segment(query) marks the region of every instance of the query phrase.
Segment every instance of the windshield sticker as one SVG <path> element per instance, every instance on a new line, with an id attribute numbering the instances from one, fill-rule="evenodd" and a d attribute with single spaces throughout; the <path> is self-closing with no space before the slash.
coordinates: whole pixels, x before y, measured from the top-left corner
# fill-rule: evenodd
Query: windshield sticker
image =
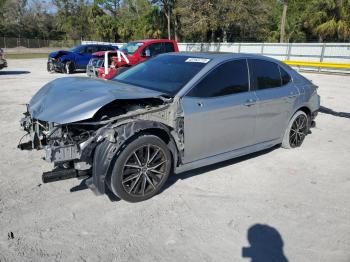
<path id="1" fill-rule="evenodd" d="M 200 58 L 189 58 L 184 61 L 186 62 L 201 63 L 207 63 L 211 60 L 210 59 Z"/>

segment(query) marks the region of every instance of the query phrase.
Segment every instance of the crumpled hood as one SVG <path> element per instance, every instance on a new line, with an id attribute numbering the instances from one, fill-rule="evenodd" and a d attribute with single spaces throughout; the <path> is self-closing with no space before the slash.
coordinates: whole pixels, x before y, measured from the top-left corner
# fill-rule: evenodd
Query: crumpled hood
<path id="1" fill-rule="evenodd" d="M 55 51 L 50 53 L 49 56 L 51 58 L 57 58 L 59 56 L 65 55 L 71 53 L 70 51 L 60 50 L 59 51 Z"/>
<path id="2" fill-rule="evenodd" d="M 29 112 L 34 119 L 63 124 L 84 120 L 92 118 L 99 109 L 105 105 L 115 100 L 148 98 L 160 96 L 161 93 L 147 89 L 114 81 L 109 81 L 80 77 L 63 77 L 50 82 L 41 88 L 33 97 L 30 101 L 28 108 Z"/>

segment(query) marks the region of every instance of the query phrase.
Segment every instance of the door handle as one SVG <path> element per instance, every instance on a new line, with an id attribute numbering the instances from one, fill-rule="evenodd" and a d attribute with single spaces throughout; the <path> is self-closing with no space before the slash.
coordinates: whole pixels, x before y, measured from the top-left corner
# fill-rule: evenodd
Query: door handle
<path id="1" fill-rule="evenodd" d="M 247 101 L 243 104 L 246 106 L 251 106 L 255 104 L 256 102 L 257 101 L 253 99 L 250 99 L 246 100 Z"/>

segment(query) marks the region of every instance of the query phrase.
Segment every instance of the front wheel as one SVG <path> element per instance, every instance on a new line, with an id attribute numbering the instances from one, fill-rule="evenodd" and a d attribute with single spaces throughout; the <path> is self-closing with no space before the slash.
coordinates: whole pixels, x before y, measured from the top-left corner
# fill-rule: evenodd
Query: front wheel
<path id="1" fill-rule="evenodd" d="M 309 122 L 307 115 L 302 111 L 297 111 L 293 116 L 290 121 L 285 132 L 282 143 L 282 147 L 287 149 L 299 147 L 301 146 L 308 131 L 308 120 Z"/>
<path id="2" fill-rule="evenodd" d="M 152 135 L 143 135 L 130 142 L 120 154 L 116 160 L 112 172 L 110 183 L 110 187 L 115 195 L 124 200 L 131 202 L 138 202 L 148 199 L 157 194 L 166 181 L 170 173 L 171 167 L 171 154 L 166 144 L 159 137 Z"/>
<path id="3" fill-rule="evenodd" d="M 69 61 L 67 61 L 64 65 L 63 72 L 66 74 L 72 74 L 74 71 L 74 66 L 73 62 Z"/>
<path id="4" fill-rule="evenodd" d="M 54 66 L 52 62 L 47 62 L 47 71 L 51 73 L 54 72 Z"/>

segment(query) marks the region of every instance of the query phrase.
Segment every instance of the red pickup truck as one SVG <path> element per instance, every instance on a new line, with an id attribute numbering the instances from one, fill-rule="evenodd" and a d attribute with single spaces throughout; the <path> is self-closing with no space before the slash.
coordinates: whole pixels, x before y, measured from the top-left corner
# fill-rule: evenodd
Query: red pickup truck
<path id="1" fill-rule="evenodd" d="M 133 41 L 128 43 L 124 45 L 117 51 L 103 51 L 94 53 L 92 57 L 87 66 L 87 70 L 86 71 L 88 76 L 109 79 L 113 78 L 114 76 L 130 67 L 146 60 L 152 57 L 162 53 L 173 52 L 180 52 L 176 41 L 172 40 L 162 39 L 149 39 L 147 40 L 143 40 Z M 105 64 L 107 64 L 107 68 L 105 68 Z"/>

